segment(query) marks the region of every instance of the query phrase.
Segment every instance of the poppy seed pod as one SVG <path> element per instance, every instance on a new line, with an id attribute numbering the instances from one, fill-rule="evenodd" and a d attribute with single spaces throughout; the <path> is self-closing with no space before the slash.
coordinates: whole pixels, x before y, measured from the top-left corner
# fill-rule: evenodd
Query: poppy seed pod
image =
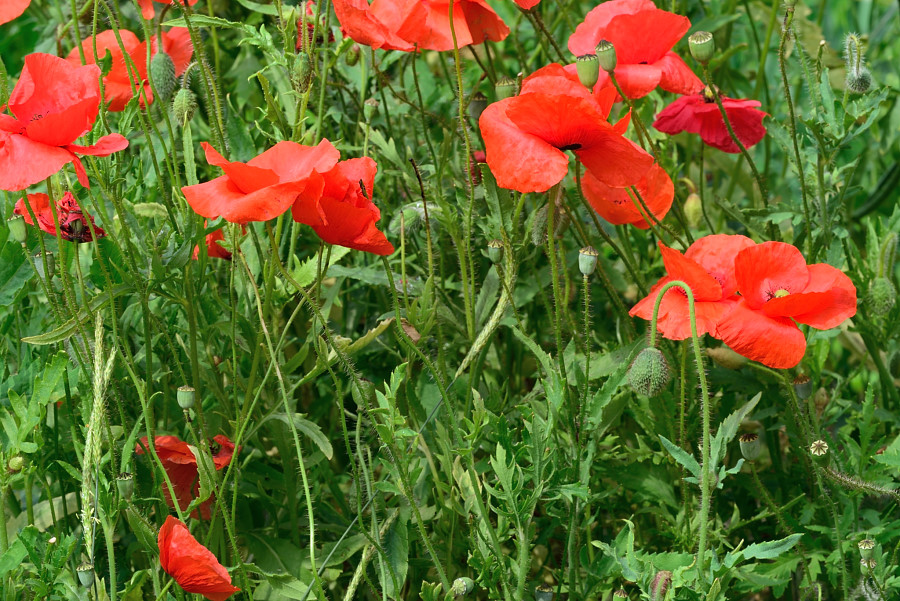
<path id="1" fill-rule="evenodd" d="M 309 55 L 302 51 L 297 54 L 291 73 L 291 80 L 298 93 L 303 94 L 309 90 L 312 78 L 312 65 Z"/>
<path id="2" fill-rule="evenodd" d="M 94 581 L 94 567 L 91 563 L 83 562 L 76 569 L 76 573 L 81 586 L 85 588 L 90 588 Z"/>
<path id="3" fill-rule="evenodd" d="M 860 554 L 863 559 L 871 559 L 873 555 L 876 544 L 873 539 L 866 538 L 858 542 L 858 547 Z"/>
<path id="4" fill-rule="evenodd" d="M 476 121 L 480 118 L 481 114 L 487 106 L 487 99 L 485 95 L 478 91 L 476 91 L 470 96 L 467 108 L 469 116 Z"/>
<path id="5" fill-rule="evenodd" d="M 896 291 L 892 282 L 887 277 L 876 277 L 870 284 L 867 299 L 867 303 L 871 311 L 875 316 L 882 317 L 886 316 L 892 309 L 896 301 Z"/>
<path id="6" fill-rule="evenodd" d="M 193 387 L 185 385 L 178 388 L 176 395 L 176 400 L 181 408 L 186 411 L 193 408 L 195 400 L 195 390 Z"/>
<path id="7" fill-rule="evenodd" d="M 535 589 L 535 601 L 552 601 L 554 597 L 554 593 L 552 587 L 546 584 L 540 584 Z"/>
<path id="8" fill-rule="evenodd" d="M 128 472 L 121 472 L 116 477 L 116 484 L 119 494 L 124 500 L 129 501 L 132 499 L 134 491 L 134 479 L 132 474 Z"/>
<path id="9" fill-rule="evenodd" d="M 508 77 L 502 77 L 495 83 L 495 91 L 498 100 L 509 98 L 517 94 L 517 83 L 515 79 Z"/>
<path id="10" fill-rule="evenodd" d="M 597 82 L 599 77 L 599 70 L 600 66 L 598 57 L 594 54 L 587 54 L 576 57 L 576 69 L 579 80 L 587 89 L 592 89 Z"/>
<path id="11" fill-rule="evenodd" d="M 689 226 L 692 228 L 696 228 L 700 225 L 703 214 L 703 209 L 701 197 L 696 193 L 690 193 L 685 201 L 683 209 Z"/>
<path id="12" fill-rule="evenodd" d="M 504 247 L 502 241 L 498 239 L 494 239 L 487 243 L 487 253 L 489 258 L 493 264 L 498 264 L 502 260 L 504 252 Z"/>
<path id="13" fill-rule="evenodd" d="M 744 433 L 739 438 L 739 444 L 742 455 L 745 460 L 749 462 L 755 461 L 759 456 L 762 449 L 760 440 L 758 434 L 754 433 Z"/>
<path id="14" fill-rule="evenodd" d="M 600 42 L 596 45 L 595 50 L 599 65 L 605 72 L 610 73 L 616 69 L 617 65 L 617 57 L 615 47 L 610 41 L 604 40 L 600 40 Z"/>
<path id="15" fill-rule="evenodd" d="M 171 98 L 176 86 L 176 69 L 172 57 L 164 51 L 161 50 L 153 56 L 150 66 L 150 77 L 156 92 L 162 100 L 167 101 Z"/>
<path id="16" fill-rule="evenodd" d="M 24 216 L 15 214 L 7 220 L 7 224 L 11 238 L 17 242 L 24 245 L 27 238 L 27 234 Z"/>
<path id="17" fill-rule="evenodd" d="M 801 373 L 792 380 L 792 385 L 799 399 L 804 400 L 808 399 L 812 392 L 812 382 L 808 375 Z"/>
<path id="18" fill-rule="evenodd" d="M 617 589 L 613 594 L 613 598 L 616 599 L 626 599 L 629 597 L 628 596 L 627 592 L 623 589 Z"/>
<path id="19" fill-rule="evenodd" d="M 664 389 L 669 380 L 668 366 L 664 356 L 660 350 L 654 347 L 647 347 L 640 352 L 630 367 L 628 373 L 628 381 L 634 391 L 640 394 L 650 397 L 655 396 Z"/>
<path id="20" fill-rule="evenodd" d="M 816 459 L 820 460 L 827 456 L 829 448 L 827 443 L 820 439 L 815 441 L 810 445 L 809 450 L 810 454 Z"/>
<path id="21" fill-rule="evenodd" d="M 471 578 L 465 577 L 461 577 L 454 580 L 451 587 L 451 594 L 456 598 L 462 598 L 470 594 L 475 589 L 475 583 Z"/>
<path id="22" fill-rule="evenodd" d="M 367 121 L 371 121 L 377 110 L 379 106 L 379 100 L 372 98 L 368 98 L 364 103 L 363 112 L 364 110 L 364 116 Z"/>
<path id="23" fill-rule="evenodd" d="M 599 254 L 597 250 L 590 245 L 579 250 L 579 255 L 578 259 L 579 269 L 583 276 L 589 276 L 593 274 L 597 265 Z"/>
<path id="24" fill-rule="evenodd" d="M 692 57 L 703 65 L 707 65 L 715 53 L 715 43 L 712 33 L 705 31 L 700 31 L 693 34 L 689 38 L 689 47 Z"/>
<path id="25" fill-rule="evenodd" d="M 173 113 L 175 120 L 180 126 L 184 127 L 193 117 L 197 107 L 196 97 L 190 89 L 182 88 L 176 94 L 173 100 Z"/>

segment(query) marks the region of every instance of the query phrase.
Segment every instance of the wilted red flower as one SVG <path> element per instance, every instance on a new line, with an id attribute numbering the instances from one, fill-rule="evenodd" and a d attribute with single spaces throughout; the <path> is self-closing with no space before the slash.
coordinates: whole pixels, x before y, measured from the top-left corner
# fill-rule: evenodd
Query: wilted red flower
<path id="1" fill-rule="evenodd" d="M 3 0 L 0 4 L 0 25 L 11 21 L 19 17 L 27 8 L 30 4 L 32 0 Z"/>
<path id="2" fill-rule="evenodd" d="M 108 50 L 112 58 L 111 70 L 103 79 L 105 100 L 109 103 L 108 111 L 122 111 L 134 95 L 132 84 L 131 70 L 126 63 L 123 47 L 133 63 L 138 77 L 133 86 L 143 107 L 145 96 L 148 103 L 152 103 L 153 97 L 150 87 L 147 83 L 147 52 L 146 43 L 140 41 L 134 33 L 120 28 L 119 33 L 123 42 L 121 48 L 114 31 L 108 30 L 98 33 L 96 37 L 97 56 L 102 60 Z M 188 29 L 181 27 L 177 27 L 162 33 L 163 51 L 170 55 L 175 67 L 175 75 L 179 76 L 184 72 L 191 60 L 193 48 Z M 81 42 L 87 64 L 94 64 L 94 40 L 90 37 Z M 68 61 L 76 65 L 82 64 L 79 49 L 74 48 L 67 57 Z M 158 53 L 157 35 L 151 38 L 151 51 L 153 55 Z"/>
<path id="3" fill-rule="evenodd" d="M 707 145 L 729 153 L 739 153 L 740 149 L 731 138 L 711 91 L 707 88 L 703 93 L 680 97 L 658 114 L 653 127 L 662 132 L 672 135 L 685 131 L 698 134 Z M 752 147 L 764 137 L 766 130 L 762 123 L 766 113 L 758 109 L 760 102 L 755 100 L 733 99 L 721 96 L 722 103 L 735 134 L 746 148 Z"/>
<path id="4" fill-rule="evenodd" d="M 718 323 L 737 302 L 736 292 L 738 287 L 734 271 L 735 258 L 742 250 L 754 246 L 754 242 L 745 236 L 718 234 L 704 237 L 694 242 L 683 255 L 678 251 L 667 247 L 660 242 L 659 246 L 667 274 L 653 286 L 648 296 L 637 303 L 630 311 L 630 315 L 651 321 L 655 303 L 661 288 L 669 282 L 679 280 L 684 282 L 691 288 L 695 301 L 695 313 L 698 336 L 709 333 L 715 336 Z M 676 287 L 668 290 L 661 302 L 658 316 L 657 329 L 666 339 L 681 340 L 691 336 L 688 300 L 685 291 Z"/>
<path id="5" fill-rule="evenodd" d="M 143 18 L 147 20 L 153 19 L 155 15 L 155 11 L 153 3 L 154 1 L 161 4 L 167 4 L 181 6 L 185 5 L 183 0 L 137 0 L 141 10 Z M 198 0 L 188 0 L 187 4 L 190 6 L 194 6 Z"/>
<path id="6" fill-rule="evenodd" d="M 60 235 L 64 240 L 76 242 L 88 242 L 94 239 L 87 221 L 89 220 L 98 238 L 106 235 L 105 231 L 94 223 L 93 217 L 84 213 L 71 192 L 66 192 L 56 204 L 57 219 L 60 226 Z M 56 231 L 49 196 L 41 193 L 27 195 L 27 201 L 35 215 L 40 229 L 45 232 L 55 236 Z M 31 215 L 26 204 L 26 198 L 22 198 L 15 205 L 14 214 L 22 215 L 27 224 L 34 225 Z"/>
<path id="7" fill-rule="evenodd" d="M 173 486 L 179 508 L 184 511 L 199 492 L 199 473 L 196 458 L 187 443 L 174 436 L 155 436 L 155 450 Z M 221 470 L 229 464 L 235 451 L 235 445 L 225 435 L 216 435 L 210 445 L 216 471 Z M 214 495 L 200 505 L 200 516 L 204 519 L 209 519 L 214 501 Z M 148 444 L 148 437 L 143 437 L 135 449 L 136 454 L 143 454 Z M 169 506 L 175 507 L 167 486 L 163 485 L 163 493 Z"/>
<path id="8" fill-rule="evenodd" d="M 857 303 L 856 290 L 850 279 L 837 268 L 823 263 L 808 265 L 799 250 L 793 246 L 782 242 L 766 242 L 743 250 L 735 257 L 735 276 L 741 298 L 718 324 L 716 336 L 739 354 L 772 368 L 783 369 L 794 367 L 803 359 L 806 347 L 806 338 L 795 322 L 823 330 L 832 328 L 856 314 Z"/>
<path id="9" fill-rule="evenodd" d="M 213 554 L 193 537 L 184 523 L 172 516 L 168 516 L 158 535 L 158 544 L 160 555 L 160 564 L 164 571 L 171 575 L 185 592 L 202 594 L 209 601 L 224 601 L 234 593 L 242 590 L 231 585 L 231 577 Z"/>
<path id="10" fill-rule="evenodd" d="M 228 161 L 207 143 L 200 144 L 205 150 L 208 163 L 223 168 L 225 175 L 207 182 L 181 188 L 185 198 L 196 213 L 209 219 L 214 219 L 221 216 L 227 221 L 242 224 L 253 221 L 266 221 L 284 213 L 302 193 L 306 192 L 310 198 L 320 194 L 324 183 L 320 174 L 327 172 L 335 166 L 340 158 L 339 152 L 328 140 L 322 140 L 317 146 L 311 147 L 288 141 L 281 142 L 246 163 Z"/>
<path id="11" fill-rule="evenodd" d="M 595 53 L 595 47 L 602 39 L 611 42 L 616 49 L 617 65 L 614 72 L 617 80 L 626 96 L 633 99 L 645 96 L 658 86 L 667 91 L 680 94 L 692 94 L 703 88 L 701 81 L 676 53 L 670 50 L 690 28 L 689 18 L 658 9 L 651 0 L 610 0 L 599 5 L 589 12 L 584 20 L 569 38 L 568 48 L 576 56 Z M 606 87 L 612 85 L 607 73 L 601 70 L 599 79 L 595 87 Z"/>
<path id="12" fill-rule="evenodd" d="M 44 180 L 57 172 L 66 164 L 72 162 L 79 181 L 84 187 L 89 187 L 87 175 L 76 153 L 86 155 L 105 156 L 128 147 L 128 142 L 121 134 L 110 134 L 99 139 L 93 146 L 83 146 L 72 144 L 76 139 L 90 130 L 98 113 L 100 100 L 99 83 L 100 69 L 95 65 L 77 67 L 58 57 L 47 54 L 35 53 L 25 57 L 22 73 L 10 96 L 8 106 L 13 116 L 0 113 L 0 190 L 17 191 Z"/>
<path id="13" fill-rule="evenodd" d="M 488 164 L 499 186 L 521 192 L 543 192 L 562 180 L 568 171 L 568 157 L 564 152 L 570 149 L 598 180 L 609 186 L 622 187 L 637 184 L 653 163 L 653 158 L 638 146 L 623 136 L 630 119 L 628 115 L 613 126 L 607 120 L 617 92 L 613 89 L 604 89 L 592 94 L 558 64 L 550 64 L 524 80 L 520 94 L 489 105 L 482 113 L 479 123 L 485 145 Z"/>
<path id="14" fill-rule="evenodd" d="M 376 48 L 410 51 L 416 48 L 441 51 L 450 50 L 454 47 L 449 18 L 450 0 L 376 0 L 370 6 L 367 0 L 334 0 L 333 5 L 344 35 L 351 38 L 360 44 Z M 508 35 L 509 29 L 484 0 L 453 0 L 453 24 L 458 48 L 489 41 L 500 41 Z"/>
<path id="15" fill-rule="evenodd" d="M 651 224 L 645 218 L 645 211 L 635 195 L 632 200 L 633 192 L 627 188 L 609 186 L 598 180 L 588 169 L 582 178 L 581 183 L 583 193 L 594 210 L 609 223 L 616 225 L 631 224 L 640 229 L 648 229 Z M 658 163 L 654 163 L 644 176 L 635 186 L 644 202 L 657 220 L 662 220 L 671 207 L 674 197 L 674 185 L 668 174 Z"/>
<path id="16" fill-rule="evenodd" d="M 325 242 L 380 255 L 387 255 L 395 251 L 393 246 L 375 224 L 380 218 L 380 211 L 371 200 L 377 163 L 369 157 L 341 161 L 331 170 L 323 175 L 324 185 L 319 194 L 304 193 L 292 206 L 292 215 L 294 220 L 311 226 L 320 238 Z"/>

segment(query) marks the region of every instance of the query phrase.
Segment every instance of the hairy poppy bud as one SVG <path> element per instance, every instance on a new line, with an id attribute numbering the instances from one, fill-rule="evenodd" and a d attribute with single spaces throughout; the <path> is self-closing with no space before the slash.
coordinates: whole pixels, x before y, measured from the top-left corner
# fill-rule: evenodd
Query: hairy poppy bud
<path id="1" fill-rule="evenodd" d="M 762 450 L 760 440 L 758 434 L 754 433 L 744 433 L 739 438 L 739 444 L 742 455 L 745 460 L 751 462 L 755 461 L 759 456 Z"/>
<path id="2" fill-rule="evenodd" d="M 366 121 L 371 121 L 375 114 L 379 106 L 378 100 L 374 98 L 368 98 L 364 103 L 363 110 Z"/>
<path id="3" fill-rule="evenodd" d="M 34 263 L 39 276 L 39 277 L 48 279 L 53 277 L 55 272 L 55 259 L 52 251 L 48 250 L 34 255 Z M 46 260 L 46 273 L 45 270 L 44 260 Z"/>
<path id="4" fill-rule="evenodd" d="M 884 317 L 891 311 L 896 301 L 896 291 L 892 282 L 887 277 L 876 277 L 870 284 L 867 299 L 867 303 L 873 314 L 879 317 Z"/>
<path id="5" fill-rule="evenodd" d="M 193 387 L 185 385 L 178 388 L 176 395 L 176 400 L 181 408 L 186 411 L 193 408 L 195 400 L 195 390 Z"/>
<path id="6" fill-rule="evenodd" d="M 543 245 L 546 239 L 549 204 L 544 204 L 536 213 L 532 225 L 531 235 L 533 245 L 538 246 Z"/>
<path id="7" fill-rule="evenodd" d="M 858 547 L 860 554 L 863 559 L 871 559 L 873 555 L 876 544 L 874 540 L 867 538 L 858 542 Z"/>
<path id="8" fill-rule="evenodd" d="M 91 563 L 83 562 L 76 569 L 76 573 L 81 586 L 85 588 L 90 588 L 94 581 L 94 567 Z"/>
<path id="9" fill-rule="evenodd" d="M 655 396 L 664 389 L 669 380 L 668 366 L 664 356 L 656 347 L 647 347 L 640 352 L 630 367 L 628 373 L 628 381 L 634 391 L 640 394 L 650 397 Z"/>
<path id="10" fill-rule="evenodd" d="M 589 89 L 593 89 L 599 77 L 599 70 L 600 66 L 598 57 L 594 54 L 588 54 L 576 57 L 576 69 L 580 82 Z"/>
<path id="11" fill-rule="evenodd" d="M 351 67 L 356 65 L 359 61 L 361 54 L 361 50 L 358 44 L 353 44 L 347 51 L 344 58 L 346 64 Z"/>
<path id="12" fill-rule="evenodd" d="M 471 578 L 465 577 L 461 577 L 454 580 L 451 587 L 451 594 L 456 598 L 461 598 L 470 594 L 475 589 L 475 583 Z"/>
<path id="13" fill-rule="evenodd" d="M 804 400 L 808 399 L 812 392 L 812 382 L 808 375 L 800 373 L 793 380 L 792 385 L 799 399 Z"/>
<path id="14" fill-rule="evenodd" d="M 470 96 L 467 108 L 469 116 L 476 121 L 480 118 L 481 114 L 487 106 L 487 99 L 485 95 L 479 91 L 476 91 Z"/>
<path id="15" fill-rule="evenodd" d="M 535 601 L 552 601 L 554 597 L 554 593 L 552 587 L 546 584 L 540 584 L 535 589 Z"/>
<path id="16" fill-rule="evenodd" d="M 309 89 L 313 75 L 311 61 L 309 55 L 302 51 L 297 54 L 291 73 L 291 80 L 296 90 L 301 94 L 306 93 Z"/>
<path id="17" fill-rule="evenodd" d="M 599 254 L 597 250 L 590 245 L 579 250 L 579 254 L 578 261 L 579 269 L 583 276 L 589 276 L 593 274 L 597 265 Z"/>
<path id="18" fill-rule="evenodd" d="M 15 214 L 7 220 L 7 224 L 11 238 L 17 242 L 24 245 L 26 241 L 27 237 L 26 224 L 22 215 Z"/>
<path id="19" fill-rule="evenodd" d="M 707 355 L 718 365 L 727 369 L 736 370 L 740 369 L 747 364 L 748 360 L 731 349 L 725 346 L 714 348 L 708 348 L 706 351 Z"/>
<path id="20" fill-rule="evenodd" d="M 871 74 L 867 68 L 863 67 L 857 71 L 848 71 L 845 81 L 846 86 L 852 93 L 859 94 L 863 94 L 869 91 L 873 83 Z"/>
<path id="21" fill-rule="evenodd" d="M 689 38 L 689 47 L 691 54 L 695 60 L 704 65 L 708 64 L 714 55 L 715 51 L 715 44 L 712 33 L 705 31 L 700 31 L 693 34 Z"/>
<path id="22" fill-rule="evenodd" d="M 164 51 L 161 50 L 153 56 L 150 66 L 150 77 L 156 92 L 163 101 L 167 101 L 171 98 L 176 86 L 176 82 L 175 65 L 170 55 Z"/>
<path id="23" fill-rule="evenodd" d="M 182 88 L 176 94 L 173 100 L 173 115 L 178 125 L 184 127 L 193 117 L 197 107 L 196 97 L 190 89 Z"/>
<path id="24" fill-rule="evenodd" d="M 134 482 L 133 475 L 128 472 L 121 472 L 116 477 L 116 486 L 120 495 L 124 500 L 129 501 L 132 499 L 134 491 Z"/>
<path id="25" fill-rule="evenodd" d="M 502 77 L 495 83 L 495 90 L 498 100 L 500 100 L 514 96 L 517 94 L 517 83 L 515 79 L 507 77 Z"/>
<path id="26" fill-rule="evenodd" d="M 597 56 L 600 68 L 609 73 L 613 72 L 617 65 L 617 57 L 615 48 L 613 44 L 606 40 L 601 40 L 595 48 L 596 56 Z"/>
<path id="27" fill-rule="evenodd" d="M 672 581 L 672 573 L 666 569 L 661 571 L 657 572 L 651 584 L 650 591 L 650 597 L 651 601 L 661 601 L 666 598 L 666 593 Z"/>
<path id="28" fill-rule="evenodd" d="M 8 460 L 7 467 L 8 473 L 12 474 L 20 472 L 24 467 L 25 463 L 24 458 L 20 455 L 15 455 Z"/>
<path id="29" fill-rule="evenodd" d="M 877 275 L 881 276 L 890 277 L 894 270 L 894 265 L 898 240 L 898 235 L 894 232 L 890 232 L 883 239 L 879 252 L 878 271 Z"/>
<path id="30" fill-rule="evenodd" d="M 688 224 L 691 228 L 695 228 L 700 225 L 703 214 L 703 209 L 701 197 L 696 193 L 690 193 L 684 203 L 684 211 Z"/>
<path id="31" fill-rule="evenodd" d="M 829 449 L 828 444 L 820 439 L 815 441 L 810 445 L 809 450 L 810 454 L 816 459 L 820 459 L 824 458 L 827 454 Z"/>
<path id="32" fill-rule="evenodd" d="M 504 252 L 504 247 L 502 241 L 498 239 L 494 239 L 487 243 L 487 254 L 492 263 L 497 264 L 502 260 Z"/>

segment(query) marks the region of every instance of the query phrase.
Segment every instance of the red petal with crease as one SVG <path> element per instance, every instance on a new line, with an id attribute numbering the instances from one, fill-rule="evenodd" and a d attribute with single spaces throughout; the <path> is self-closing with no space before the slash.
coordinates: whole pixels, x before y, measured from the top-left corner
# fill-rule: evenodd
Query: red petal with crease
<path id="1" fill-rule="evenodd" d="M 0 190 L 14 191 L 23 190 L 29 186 L 44 180 L 56 173 L 64 166 L 75 159 L 74 155 L 64 148 L 44 144 L 36 142 L 25 136 L 0 131 Z"/>
<path id="2" fill-rule="evenodd" d="M 582 190 L 593 209 L 610 224 L 619 225 L 629 223 L 641 229 L 647 229 L 650 225 L 645 219 L 643 207 L 636 205 L 627 188 L 616 188 L 608 186 L 597 179 L 590 170 L 587 170 L 581 180 Z M 658 220 L 662 220 L 668 212 L 674 199 L 674 183 L 662 167 L 655 163 L 636 186 L 650 211 Z"/>
<path id="3" fill-rule="evenodd" d="M 603 38 L 614 44 L 619 64 L 655 63 L 671 50 L 690 28 L 690 20 L 686 17 L 655 8 L 650 8 L 636 13 L 619 15 L 612 19 L 603 32 Z"/>
<path id="4" fill-rule="evenodd" d="M 670 248 L 659 242 L 659 247 L 667 273 L 672 280 L 680 280 L 686 283 L 692 290 L 695 300 L 712 301 L 722 300 L 722 288 L 718 281 L 713 277 L 701 266 L 676 250 Z"/>
<path id="5" fill-rule="evenodd" d="M 571 53 L 576 56 L 593 53 L 597 44 L 603 37 L 606 28 L 612 19 L 619 15 L 636 13 L 643 10 L 656 9 L 655 4 L 650 0 L 610 0 L 600 4 L 589 12 L 582 23 L 578 25 L 568 41 L 568 47 Z"/>
<path id="6" fill-rule="evenodd" d="M 787 369 L 796 366 L 802 359 L 805 353 L 806 345 L 805 337 L 791 319 L 769 317 L 749 308 L 746 301 L 742 299 L 736 303 L 730 312 L 718 324 L 716 336 L 737 353 L 774 369 Z"/>
<path id="7" fill-rule="evenodd" d="M 95 144 L 88 146 L 82 146 L 74 144 L 67 145 L 66 148 L 71 151 L 80 154 L 100 157 L 104 157 L 116 152 L 123 150 L 129 146 L 128 140 L 120 134 L 114 133 L 101 137 Z"/>
<path id="8" fill-rule="evenodd" d="M 19 17 L 27 8 L 30 4 L 32 0 L 3 0 L 0 4 L 0 25 L 7 23 Z"/>
<path id="9" fill-rule="evenodd" d="M 776 292 L 783 290 L 791 294 L 803 292 L 809 283 L 810 275 L 804 258 L 796 247 L 782 242 L 765 242 L 740 251 L 735 258 L 735 274 L 739 290 L 749 308 L 758 309 L 775 296 Z"/>
<path id="10" fill-rule="evenodd" d="M 158 535 L 158 543 L 160 554 L 160 565 L 186 592 L 200 594 L 210 601 L 224 601 L 240 589 L 231 585 L 231 578 L 227 571 L 210 551 L 196 540 L 190 533 L 184 523 L 172 516 L 168 516 Z"/>
<path id="11" fill-rule="evenodd" d="M 678 54 L 670 51 L 653 64 L 661 70 L 660 86 L 663 90 L 677 94 L 696 94 L 703 90 L 704 84 Z"/>
<path id="12" fill-rule="evenodd" d="M 694 242 L 685 253 L 685 257 L 700 265 L 713 277 L 717 280 L 722 287 L 722 297 L 727 298 L 733 296 L 738 288 L 735 272 L 735 259 L 738 253 L 745 249 L 755 245 L 751 239 L 742 235 L 715 234 L 703 237 Z"/>

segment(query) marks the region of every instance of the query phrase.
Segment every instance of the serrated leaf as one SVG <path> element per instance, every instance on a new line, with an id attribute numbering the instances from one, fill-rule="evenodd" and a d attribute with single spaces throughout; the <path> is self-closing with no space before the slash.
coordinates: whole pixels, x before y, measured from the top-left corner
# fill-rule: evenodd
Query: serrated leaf
<path id="1" fill-rule="evenodd" d="M 752 544 L 744 549 L 743 553 L 744 559 L 773 559 L 794 547 L 802 537 L 802 534 L 798 533 L 779 540 Z"/>
<path id="2" fill-rule="evenodd" d="M 297 430 L 304 434 L 314 442 L 329 461 L 333 456 L 333 448 L 330 442 L 318 425 L 304 418 L 302 414 L 295 413 L 292 417 L 294 426 Z M 290 426 L 289 416 L 284 413 L 275 413 L 269 419 L 275 419 L 281 421 Z"/>
<path id="3" fill-rule="evenodd" d="M 41 345 L 55 344 L 63 341 L 75 334 L 80 324 L 84 325 L 92 322 L 94 313 L 111 300 L 131 291 L 133 286 L 127 284 L 120 284 L 115 286 L 110 290 L 99 294 L 89 301 L 87 308 L 83 309 L 74 317 L 58 328 L 44 334 L 23 338 L 22 341 L 30 344 Z"/>
<path id="4" fill-rule="evenodd" d="M 693 456 L 667 439 L 666 437 L 659 435 L 660 440 L 665 448 L 676 461 L 697 479 L 701 477 L 701 470 L 700 465 Z"/>
<path id="5" fill-rule="evenodd" d="M 744 405 L 724 419 L 711 442 L 711 452 L 710 456 L 712 469 L 713 472 L 724 457 L 727 449 L 727 445 L 733 440 L 741 423 L 761 399 L 762 393 L 760 392 Z"/>
<path id="6" fill-rule="evenodd" d="M 386 556 L 397 582 L 397 587 L 402 588 L 406 580 L 408 571 L 409 555 L 408 526 L 406 521 L 400 518 L 391 525 L 384 537 L 383 545 Z M 394 588 L 394 581 L 389 571 L 385 568 L 382 575 L 382 583 L 388 596 L 396 598 L 399 591 Z"/>
<path id="7" fill-rule="evenodd" d="M 208 448 L 200 449 L 192 445 L 188 445 L 191 452 L 196 459 L 199 477 L 199 492 L 197 498 L 192 501 L 192 505 L 202 503 L 211 497 L 215 487 L 215 464 Z"/>

